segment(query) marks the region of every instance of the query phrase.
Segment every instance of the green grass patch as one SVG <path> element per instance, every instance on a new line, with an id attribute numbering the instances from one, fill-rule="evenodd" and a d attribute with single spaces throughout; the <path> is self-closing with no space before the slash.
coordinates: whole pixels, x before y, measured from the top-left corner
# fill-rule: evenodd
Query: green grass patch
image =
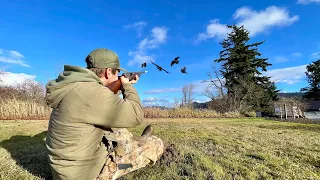
<path id="1" fill-rule="evenodd" d="M 266 120 L 256 118 L 228 119 L 147 119 L 145 124 L 129 129 L 134 135 L 140 135 L 147 123 L 154 125 L 154 134 L 162 138 L 168 148 L 163 157 L 152 167 L 144 167 L 121 178 L 122 180 L 131 179 L 242 179 L 320 179 L 320 124 L 304 124 Z M 0 172 L 0 179 L 50 179 L 51 175 L 46 157 L 45 140 L 48 121 L 0 121 Z"/>

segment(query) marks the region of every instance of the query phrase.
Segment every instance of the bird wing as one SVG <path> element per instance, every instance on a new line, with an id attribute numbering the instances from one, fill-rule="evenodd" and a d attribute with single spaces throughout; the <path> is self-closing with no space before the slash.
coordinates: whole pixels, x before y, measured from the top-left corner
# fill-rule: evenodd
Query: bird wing
<path id="1" fill-rule="evenodd" d="M 172 61 L 171 64 L 172 67 L 175 62 L 173 61 Z"/>
<path id="2" fill-rule="evenodd" d="M 160 66 L 156 64 L 150 60 L 153 64 L 157 66 L 157 68 L 161 71 L 162 70 L 170 74 L 172 73 L 170 73 L 164 69 Z"/>
<path id="3" fill-rule="evenodd" d="M 150 60 L 156 67 L 157 65 L 157 67 L 160 71 L 162 68 L 162 70 L 164 69 L 160 66 L 156 64 Z"/>
<path id="4" fill-rule="evenodd" d="M 161 69 L 164 71 L 170 74 L 171 74 L 171 73 L 165 70 L 165 69 Z"/>
<path id="5" fill-rule="evenodd" d="M 156 64 L 152 61 L 150 60 L 152 63 L 153 64 L 159 68 L 162 68 L 160 66 Z"/>

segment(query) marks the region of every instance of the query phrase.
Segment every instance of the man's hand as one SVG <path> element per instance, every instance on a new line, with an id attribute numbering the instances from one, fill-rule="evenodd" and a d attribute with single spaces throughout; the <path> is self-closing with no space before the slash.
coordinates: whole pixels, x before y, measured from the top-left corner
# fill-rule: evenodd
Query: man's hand
<path id="1" fill-rule="evenodd" d="M 139 79 L 139 76 L 137 75 L 135 75 L 135 79 L 134 79 L 130 81 L 129 82 L 129 83 L 134 84 L 136 84 Z"/>
<path id="2" fill-rule="evenodd" d="M 134 79 L 130 81 L 129 80 L 129 79 L 123 76 L 120 76 L 120 79 L 122 84 L 127 83 L 136 84 L 139 79 L 139 76 L 137 75 L 135 75 L 135 79 Z"/>

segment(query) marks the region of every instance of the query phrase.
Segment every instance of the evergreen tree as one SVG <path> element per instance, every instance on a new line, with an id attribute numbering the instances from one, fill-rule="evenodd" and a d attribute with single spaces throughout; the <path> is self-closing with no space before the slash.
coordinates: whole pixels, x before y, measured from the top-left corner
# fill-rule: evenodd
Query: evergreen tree
<path id="1" fill-rule="evenodd" d="M 320 59 L 314 62 L 313 62 L 307 66 L 307 72 L 305 72 L 309 86 L 301 89 L 302 92 L 304 92 L 303 98 L 310 100 L 319 100 L 320 98 Z"/>
<path id="2" fill-rule="evenodd" d="M 260 58 L 261 54 L 258 50 L 258 46 L 264 43 L 265 41 L 248 44 L 249 39 L 249 31 L 242 26 L 239 27 L 235 25 L 230 26 L 226 26 L 233 31 L 228 34 L 227 38 L 220 43 L 224 49 L 220 53 L 220 58 L 215 60 L 215 62 L 223 62 L 222 68 L 220 71 L 224 77 L 226 84 L 225 84 L 228 91 L 228 95 L 235 95 L 235 93 L 243 94 L 243 97 L 248 104 L 255 107 L 262 107 L 267 105 L 271 100 L 275 100 L 277 97 L 277 92 L 275 84 L 270 81 L 270 77 L 261 76 L 260 68 L 263 71 L 267 71 L 267 67 L 272 65 L 267 62 L 268 58 Z M 250 92 L 249 95 L 245 93 Z"/>

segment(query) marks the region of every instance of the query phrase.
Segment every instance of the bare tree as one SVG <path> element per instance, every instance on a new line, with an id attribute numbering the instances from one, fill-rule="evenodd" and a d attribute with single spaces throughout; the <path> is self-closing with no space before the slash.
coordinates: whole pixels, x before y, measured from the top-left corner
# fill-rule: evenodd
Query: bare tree
<path id="1" fill-rule="evenodd" d="M 179 99 L 178 98 L 174 98 L 174 103 L 173 104 L 174 108 L 179 108 L 181 105 L 181 103 Z"/>
<path id="2" fill-rule="evenodd" d="M 188 87 L 188 92 L 187 90 L 188 94 L 187 95 L 188 97 L 187 101 L 187 105 L 189 108 L 193 108 L 192 104 L 194 100 L 193 94 L 194 96 L 194 91 L 195 85 L 194 84 L 190 84 L 186 87 Z"/>
<path id="3" fill-rule="evenodd" d="M 209 83 L 208 85 L 202 94 L 208 97 L 212 100 L 216 99 L 220 99 L 224 97 L 225 97 L 226 93 L 225 83 L 221 74 L 217 69 L 213 63 L 212 68 L 212 73 L 207 73 L 209 80 L 203 80 L 202 83 Z"/>
<path id="4" fill-rule="evenodd" d="M 192 104 L 194 100 L 194 91 L 195 85 L 191 84 L 187 84 L 182 87 L 182 104 L 180 104 L 184 107 L 188 107 L 191 108 L 192 106 Z"/>
<path id="5" fill-rule="evenodd" d="M 236 111 L 240 112 L 244 112 L 249 111 L 252 106 L 247 103 L 247 99 L 255 99 L 259 97 L 263 96 L 263 89 L 255 83 L 250 81 L 246 81 L 247 76 L 238 76 L 237 79 L 238 83 L 231 88 L 233 89 L 227 89 L 225 85 L 225 81 L 219 70 L 218 70 L 214 64 L 212 66 L 212 73 L 207 73 L 209 80 L 201 81 L 204 83 L 208 83 L 208 85 L 204 91 L 203 94 L 211 99 L 211 102 L 209 104 L 209 108 L 221 112 Z"/>
<path id="6" fill-rule="evenodd" d="M 182 101 L 181 105 L 184 107 L 187 103 L 187 97 L 188 89 L 187 85 L 184 85 L 182 88 Z"/>

